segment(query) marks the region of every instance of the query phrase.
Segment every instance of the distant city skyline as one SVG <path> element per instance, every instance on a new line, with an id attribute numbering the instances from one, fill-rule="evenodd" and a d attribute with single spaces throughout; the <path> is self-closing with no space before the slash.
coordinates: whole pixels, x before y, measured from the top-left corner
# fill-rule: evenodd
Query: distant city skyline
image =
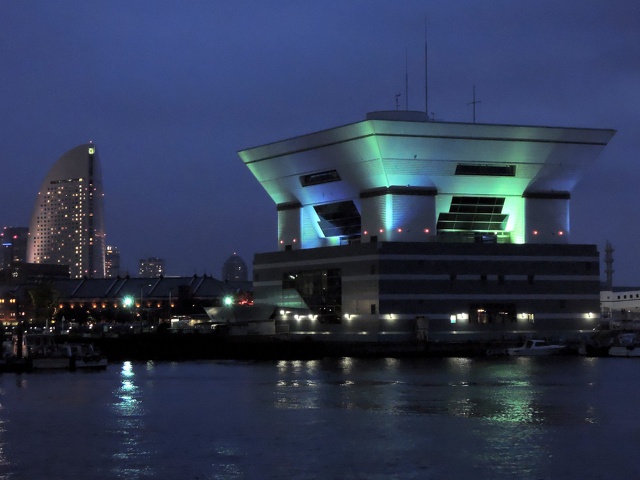
<path id="1" fill-rule="evenodd" d="M 25 262 L 27 251 L 28 229 L 27 227 L 15 227 L 5 226 L 0 233 L 0 237 L 2 238 L 3 258 L 2 268 L 9 268 L 12 262 Z"/>

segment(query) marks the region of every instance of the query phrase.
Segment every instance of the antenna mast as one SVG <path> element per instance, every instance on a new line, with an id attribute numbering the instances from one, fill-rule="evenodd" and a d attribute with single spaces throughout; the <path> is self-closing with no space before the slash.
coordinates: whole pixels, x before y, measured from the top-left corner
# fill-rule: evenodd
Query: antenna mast
<path id="1" fill-rule="evenodd" d="M 406 48 L 405 50 L 405 110 L 409 111 L 408 110 L 408 52 Z"/>
<path id="2" fill-rule="evenodd" d="M 425 49 L 424 53 L 425 73 L 425 111 L 427 115 L 427 118 L 429 118 L 428 97 L 428 55 L 427 32 L 427 19 L 425 16 Z"/>
<path id="3" fill-rule="evenodd" d="M 476 101 L 475 86 L 474 84 L 473 89 L 473 101 L 466 104 L 468 105 L 472 105 L 473 111 L 473 123 L 476 123 L 476 105 L 477 103 L 481 103 L 481 101 Z"/>

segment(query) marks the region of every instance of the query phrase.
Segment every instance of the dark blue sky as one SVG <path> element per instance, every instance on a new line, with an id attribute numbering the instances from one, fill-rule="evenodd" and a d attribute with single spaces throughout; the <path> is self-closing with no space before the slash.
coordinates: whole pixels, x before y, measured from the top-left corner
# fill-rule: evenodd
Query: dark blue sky
<path id="1" fill-rule="evenodd" d="M 219 273 L 223 262 L 234 250 L 250 265 L 254 253 L 276 249 L 276 208 L 237 156 L 238 150 L 361 120 L 368 111 L 395 109 L 395 94 L 401 93 L 400 106 L 405 106 L 405 52 L 409 63 L 409 109 L 424 110 L 424 18 L 429 18 L 429 110 L 443 121 L 472 121 L 471 90 L 477 86 L 477 122 L 607 128 L 619 130 L 596 164 L 587 170 L 572 196 L 572 242 L 604 245 L 607 239 L 615 246 L 615 284 L 640 285 L 640 257 L 636 254 L 640 228 L 640 4 L 637 0 L 427 1 L 330 0 L 319 2 L 295 1 L 172 1 L 0 0 L 0 137 L 2 225 L 27 226 L 40 183 L 51 166 L 68 149 L 93 139 L 102 161 L 108 243 L 121 248 L 123 267 L 135 274 L 139 257 L 165 257 L 169 274 Z"/>

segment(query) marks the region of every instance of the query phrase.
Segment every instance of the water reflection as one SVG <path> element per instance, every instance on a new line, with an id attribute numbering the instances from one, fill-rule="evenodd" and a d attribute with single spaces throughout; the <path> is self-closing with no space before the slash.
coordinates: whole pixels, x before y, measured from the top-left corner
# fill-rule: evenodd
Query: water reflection
<path id="1" fill-rule="evenodd" d="M 5 406 L 5 390 L 0 388 L 0 468 L 1 468 L 0 472 L 4 472 L 5 470 L 10 464 L 7 458 L 6 448 L 7 448 L 6 434 L 7 430 L 8 418 L 7 412 Z M 1 480 L 8 479 L 10 476 L 2 474 L 0 477 Z"/>
<path id="2" fill-rule="evenodd" d="M 347 374 L 351 373 L 354 363 L 354 359 L 349 357 L 346 357 L 341 359 L 341 363 L 340 365 L 342 373 Z"/>
<path id="3" fill-rule="evenodd" d="M 482 363 L 470 358 L 452 358 L 439 361 L 436 369 L 426 362 L 414 365 L 411 371 L 406 362 L 396 359 L 367 360 L 343 358 L 310 361 L 279 362 L 275 404 L 279 408 L 299 409 L 310 408 L 341 408 L 409 415 L 448 415 L 463 418 L 476 418 L 495 425 L 512 425 L 516 426 L 546 424 L 571 421 L 596 422 L 596 412 L 587 405 L 581 412 L 555 406 L 553 399 L 546 399 L 546 392 L 555 385 L 539 382 L 554 382 L 544 374 L 544 366 L 532 359 L 521 358 L 514 361 Z"/>
<path id="4" fill-rule="evenodd" d="M 276 408 L 283 409 L 315 409 L 319 408 L 318 392 L 317 391 L 319 385 L 316 377 L 319 365 L 319 361 L 315 360 L 309 361 L 297 361 L 279 361 L 277 365 L 279 378 L 277 379 L 275 392 L 276 396 L 274 404 Z"/>
<path id="5" fill-rule="evenodd" d="M 143 476 L 153 476 L 153 467 L 148 458 L 150 452 L 144 450 L 143 434 L 146 429 L 145 420 L 145 410 L 143 405 L 141 388 L 136 384 L 134 368 L 132 362 L 124 362 L 120 372 L 120 385 L 114 393 L 117 400 L 113 405 L 116 425 L 114 433 L 120 438 L 120 450 L 113 455 L 115 462 L 113 470 L 119 477 L 128 478 L 139 478 Z"/>
<path id="6" fill-rule="evenodd" d="M 640 378 L 637 363 L 605 359 L 582 361 L 577 358 L 552 360 L 475 359 L 332 359 L 303 362 L 243 362 L 123 363 L 97 375 L 74 374 L 22 375 L 29 383 L 22 385 L 6 374 L 0 384 L 0 478 L 117 478 L 138 479 L 345 478 L 493 478 L 497 479 L 610 478 L 612 470 L 626 478 L 639 478 L 640 468 L 630 461 L 637 447 L 638 429 L 633 421 L 640 396 L 633 387 Z M 616 444 L 614 451 L 602 456 L 600 451 Z M 593 468 L 596 459 L 607 467 Z"/>
<path id="7" fill-rule="evenodd" d="M 423 425 L 425 435 L 435 427 L 434 443 L 454 446 L 457 440 L 468 449 L 467 461 L 489 476 L 516 476 L 521 473 L 524 478 L 534 478 L 538 472 L 536 465 L 550 455 L 549 426 L 560 419 L 566 422 L 567 415 L 577 415 L 547 396 L 550 389 L 557 392 L 557 387 L 540 382 L 553 382 L 545 373 L 539 362 L 524 360 L 484 363 L 469 358 L 411 361 L 395 359 L 365 359 L 343 358 L 308 362 L 279 362 L 277 372 L 274 407 L 280 410 L 308 410 L 305 425 L 315 422 L 314 429 L 323 428 L 329 418 L 341 419 L 333 427 L 339 431 L 357 428 L 367 437 L 372 449 L 380 448 L 388 442 L 396 447 L 388 433 L 402 430 L 419 431 L 415 425 Z M 349 426 L 352 418 L 368 418 L 378 427 Z M 450 432 L 437 426 L 443 423 L 455 426 Z M 584 411 L 576 414 L 590 417 L 594 415 Z M 419 436 L 413 440 L 423 442 L 423 438 Z M 349 412 L 346 417 L 339 412 Z"/>

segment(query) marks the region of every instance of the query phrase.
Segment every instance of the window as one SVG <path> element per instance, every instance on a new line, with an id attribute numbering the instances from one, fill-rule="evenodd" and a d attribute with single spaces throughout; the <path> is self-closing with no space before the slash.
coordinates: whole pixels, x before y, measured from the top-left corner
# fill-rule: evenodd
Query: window
<path id="1" fill-rule="evenodd" d="M 323 323 L 340 323 L 341 319 L 342 308 L 341 269 L 328 269 L 326 270 L 292 271 L 283 273 L 282 282 L 282 286 L 283 290 L 290 289 L 295 290 L 308 307 L 319 316 L 319 321 Z"/>
<path id="2" fill-rule="evenodd" d="M 300 184 L 304 187 L 337 181 L 341 180 L 337 170 L 331 170 L 304 175 L 300 177 Z"/>
<path id="3" fill-rule="evenodd" d="M 517 321 L 515 304 L 477 304 L 470 306 L 469 315 L 469 323 L 478 324 L 498 324 L 513 323 Z"/>
<path id="4" fill-rule="evenodd" d="M 506 198 L 494 197 L 469 197 L 453 196 L 449 212 L 439 213 L 437 227 L 439 231 L 481 231 L 488 232 L 505 231 L 508 218 L 508 215 L 501 212 Z"/>
<path id="5" fill-rule="evenodd" d="M 353 201 L 345 201 L 336 203 L 320 205 L 315 205 L 314 209 L 319 218 L 319 225 L 325 237 L 346 236 L 359 235 L 361 228 L 361 219 L 360 214 Z"/>
<path id="6" fill-rule="evenodd" d="M 483 165 L 477 164 L 458 164 L 456 167 L 455 175 L 464 175 L 487 176 L 515 176 L 516 170 L 516 165 L 488 164 Z"/>

